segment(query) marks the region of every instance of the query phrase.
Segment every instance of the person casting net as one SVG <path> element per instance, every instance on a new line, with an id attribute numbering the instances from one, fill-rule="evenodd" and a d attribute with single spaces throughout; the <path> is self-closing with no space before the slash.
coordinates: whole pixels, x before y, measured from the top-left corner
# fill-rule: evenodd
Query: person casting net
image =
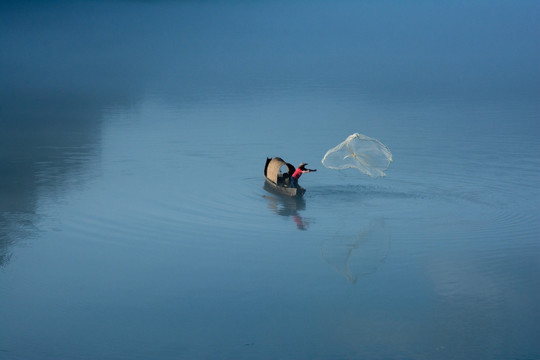
<path id="1" fill-rule="evenodd" d="M 378 140 L 361 134 L 356 133 L 351 135 L 344 141 L 335 147 L 329 150 L 324 156 L 321 163 L 326 167 L 331 169 L 340 170 L 350 168 L 355 168 L 359 170 L 363 173 L 373 178 L 386 175 L 384 172 L 392 161 L 392 154 L 388 148 Z"/>

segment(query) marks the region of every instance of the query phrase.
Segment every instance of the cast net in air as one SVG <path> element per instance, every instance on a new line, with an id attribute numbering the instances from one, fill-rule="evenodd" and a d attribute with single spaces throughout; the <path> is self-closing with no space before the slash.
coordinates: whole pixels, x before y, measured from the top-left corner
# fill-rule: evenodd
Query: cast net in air
<path id="1" fill-rule="evenodd" d="M 363 173 L 372 177 L 386 176 L 385 171 L 392 160 L 392 154 L 388 148 L 378 140 L 361 134 L 356 133 L 351 135 L 344 141 L 335 147 L 329 150 L 324 156 L 321 163 L 326 167 L 331 169 L 340 170 L 351 168 L 355 168 L 359 170 Z"/>

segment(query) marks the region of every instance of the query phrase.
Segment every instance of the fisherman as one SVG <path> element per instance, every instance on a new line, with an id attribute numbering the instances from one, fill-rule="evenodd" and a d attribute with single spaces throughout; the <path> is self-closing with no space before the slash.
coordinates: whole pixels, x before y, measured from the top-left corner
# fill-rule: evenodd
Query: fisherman
<path id="1" fill-rule="evenodd" d="M 302 174 L 304 173 L 308 173 L 317 170 L 306 169 L 305 166 L 309 164 L 306 163 L 301 163 L 291 176 L 290 179 L 290 187 L 295 189 L 298 185 L 298 181 Z"/>

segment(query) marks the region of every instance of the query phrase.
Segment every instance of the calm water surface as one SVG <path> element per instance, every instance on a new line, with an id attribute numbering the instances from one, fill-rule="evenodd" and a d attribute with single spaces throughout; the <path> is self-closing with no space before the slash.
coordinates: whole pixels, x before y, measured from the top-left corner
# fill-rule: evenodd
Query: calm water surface
<path id="1" fill-rule="evenodd" d="M 540 41 L 536 32 L 539 7 L 537 2 L 458 3 L 451 5 L 353 2 L 177 3 L 126 2 L 118 4 L 1 4 L 0 197 L 0 359 L 540 359 L 540 141 Z M 354 170 L 332 172 L 319 163 L 325 152 L 356 131 L 378 139 L 391 149 L 394 159 L 385 178 L 371 179 Z M 302 176 L 301 183 L 308 190 L 303 200 L 277 197 L 264 189 L 263 169 L 266 157 L 280 156 L 293 163 L 307 162 L 320 171 Z"/>

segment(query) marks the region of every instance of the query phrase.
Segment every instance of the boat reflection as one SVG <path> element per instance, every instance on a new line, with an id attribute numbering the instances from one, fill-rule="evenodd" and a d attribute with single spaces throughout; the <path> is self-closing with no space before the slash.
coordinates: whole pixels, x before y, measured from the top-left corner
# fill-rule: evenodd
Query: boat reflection
<path id="1" fill-rule="evenodd" d="M 367 226 L 365 230 L 357 234 L 338 234 L 332 238 L 327 240 L 322 243 L 321 248 L 322 258 L 339 273 L 352 283 L 356 283 L 359 278 L 377 272 L 385 261 L 390 250 L 390 236 L 385 223 L 384 219 L 378 219 L 370 222 Z"/>
<path id="2" fill-rule="evenodd" d="M 306 202 L 303 198 L 286 196 L 281 196 L 277 194 L 267 194 L 262 196 L 268 200 L 268 204 L 269 208 L 273 210 L 277 215 L 288 217 L 292 217 L 292 219 L 296 225 L 298 230 L 307 230 L 309 226 L 309 222 L 300 215 L 299 211 L 305 210 L 306 206 Z M 271 193 L 272 193 L 272 189 L 269 189 L 269 185 L 266 181 L 263 188 Z"/>

